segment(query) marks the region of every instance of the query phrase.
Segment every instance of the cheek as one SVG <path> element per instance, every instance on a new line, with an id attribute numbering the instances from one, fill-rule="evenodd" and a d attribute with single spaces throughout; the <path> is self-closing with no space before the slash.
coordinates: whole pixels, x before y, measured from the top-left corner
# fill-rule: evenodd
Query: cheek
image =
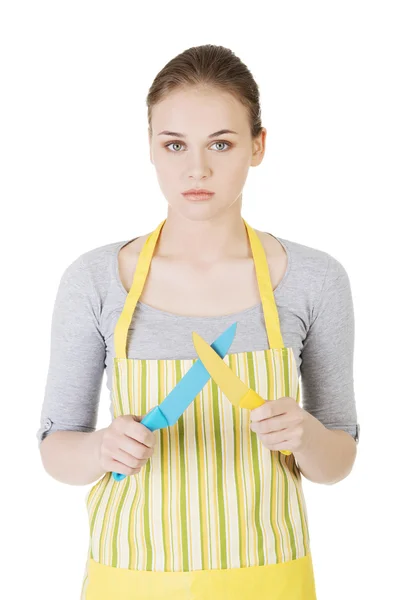
<path id="1" fill-rule="evenodd" d="M 177 157 L 173 157 L 162 155 L 160 157 L 156 156 L 154 158 L 154 165 L 157 173 L 160 178 L 166 179 L 171 178 L 172 174 L 178 173 L 182 171 L 183 167 L 183 161 Z"/>
<path id="2" fill-rule="evenodd" d="M 249 165 L 247 160 L 243 157 L 239 157 L 234 160 L 226 163 L 224 171 L 227 173 L 224 177 L 228 184 L 231 190 L 240 191 L 242 190 L 247 178 L 249 171 Z"/>
<path id="3" fill-rule="evenodd" d="M 161 190 L 166 197 L 179 196 L 180 192 L 185 188 L 185 186 L 180 175 L 180 171 L 176 161 L 174 165 L 174 161 L 165 161 L 168 163 L 156 163 L 155 167 L 157 179 Z"/>

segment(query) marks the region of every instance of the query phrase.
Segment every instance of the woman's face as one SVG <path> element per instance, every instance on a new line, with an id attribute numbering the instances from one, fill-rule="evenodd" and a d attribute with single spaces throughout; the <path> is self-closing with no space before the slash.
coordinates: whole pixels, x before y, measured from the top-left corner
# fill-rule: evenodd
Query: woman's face
<path id="1" fill-rule="evenodd" d="M 258 166 L 264 156 L 266 131 L 264 127 L 258 139 L 252 140 L 249 121 L 245 107 L 230 94 L 211 88 L 192 88 L 171 92 L 165 99 L 154 106 L 152 112 L 152 136 L 149 135 L 151 161 L 155 167 L 160 187 L 169 205 L 169 209 L 190 220 L 207 220 L 227 210 L 236 203 L 239 213 L 241 206 L 241 193 L 245 183 L 250 166 Z M 191 188 L 204 188 L 215 193 L 206 201 L 190 201 L 181 194 Z M 222 130 L 230 130 L 237 133 L 221 133 L 208 137 Z"/>

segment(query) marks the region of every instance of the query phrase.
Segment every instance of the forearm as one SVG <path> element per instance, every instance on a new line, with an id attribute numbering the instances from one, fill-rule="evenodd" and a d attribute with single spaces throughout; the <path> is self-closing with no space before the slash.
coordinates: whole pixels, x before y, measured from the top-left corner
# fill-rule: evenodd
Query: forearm
<path id="1" fill-rule="evenodd" d="M 41 442 L 40 447 L 41 456 L 43 465 L 47 473 L 60 482 L 72 485 L 86 485 L 95 481 L 104 475 L 105 471 L 102 468 L 99 463 L 98 453 L 100 441 L 104 428 L 90 433 L 74 431 L 56 431 L 50 434 Z"/>
<path id="2" fill-rule="evenodd" d="M 330 484 L 334 484 L 347 477 L 351 471 L 356 457 L 357 449 L 356 443 L 353 437 L 347 432 L 340 430 L 332 430 L 328 429 L 319 421 L 309 413 L 308 418 L 313 420 L 309 437 L 306 447 L 301 451 L 293 451 L 297 463 L 302 474 L 308 479 L 316 483 Z"/>

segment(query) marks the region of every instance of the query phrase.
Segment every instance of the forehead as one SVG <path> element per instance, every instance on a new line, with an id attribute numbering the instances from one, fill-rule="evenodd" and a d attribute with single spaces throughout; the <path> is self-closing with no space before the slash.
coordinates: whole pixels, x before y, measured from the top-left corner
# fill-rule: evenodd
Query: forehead
<path id="1" fill-rule="evenodd" d="M 241 133 L 248 127 L 246 108 L 232 94 L 215 89 L 205 88 L 189 88 L 172 91 L 160 102 L 155 105 L 152 110 L 152 120 L 153 130 L 156 135 L 161 131 L 166 129 L 182 133 L 187 135 L 200 133 L 202 137 L 220 129 L 231 129 Z"/>

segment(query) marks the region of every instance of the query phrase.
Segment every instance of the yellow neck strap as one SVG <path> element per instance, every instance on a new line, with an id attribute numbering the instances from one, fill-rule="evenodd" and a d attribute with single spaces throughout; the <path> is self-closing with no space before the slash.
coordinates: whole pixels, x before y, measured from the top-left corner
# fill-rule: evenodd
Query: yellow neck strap
<path id="1" fill-rule="evenodd" d="M 166 221 L 166 218 L 159 225 L 147 238 L 140 253 L 134 275 L 132 285 L 126 299 L 124 307 L 117 322 L 114 332 L 115 358 L 126 358 L 126 346 L 128 330 L 138 301 L 142 293 L 147 278 L 155 248 L 162 228 Z M 255 265 L 256 274 L 263 310 L 267 334 L 270 348 L 284 348 L 280 327 L 279 317 L 274 297 L 266 255 L 260 239 L 247 222 L 243 219 L 248 235 Z"/>

